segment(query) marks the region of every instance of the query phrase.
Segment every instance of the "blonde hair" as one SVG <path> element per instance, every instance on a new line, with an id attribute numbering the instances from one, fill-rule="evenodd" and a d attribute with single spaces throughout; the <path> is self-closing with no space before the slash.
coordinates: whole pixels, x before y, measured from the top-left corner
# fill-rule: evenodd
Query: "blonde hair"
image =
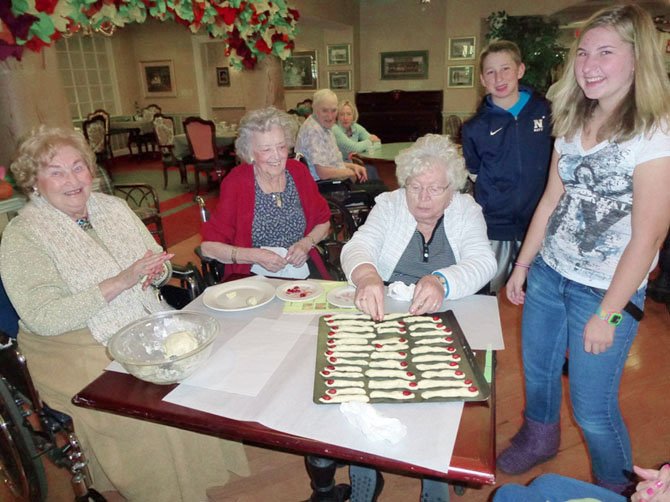
<path id="1" fill-rule="evenodd" d="M 412 146 L 401 151 L 395 159 L 397 167 L 396 176 L 400 187 L 404 187 L 408 178 L 419 175 L 428 170 L 436 167 L 442 169 L 446 172 L 449 185 L 456 191 L 461 190 L 465 184 L 467 176 L 464 159 L 457 147 L 449 137 L 436 134 L 428 134 L 418 139 Z"/>
<path id="2" fill-rule="evenodd" d="M 348 100 L 345 100 L 341 102 L 340 103 L 338 107 L 338 116 L 342 111 L 345 106 L 347 106 L 351 109 L 353 117 L 353 123 L 357 123 L 359 115 L 357 108 L 354 103 Z"/>
<path id="3" fill-rule="evenodd" d="M 642 133 L 647 134 L 670 117 L 670 84 L 665 72 L 656 29 L 650 16 L 645 10 L 635 4 L 628 4 L 608 7 L 599 11 L 590 18 L 571 48 L 562 77 L 557 83 L 553 103 L 553 133 L 557 136 L 573 137 L 577 131 L 585 127 L 599 101 L 587 98 L 575 79 L 574 72 L 577 51 L 584 35 L 592 29 L 600 27 L 613 29 L 624 41 L 632 45 L 635 60 L 634 79 L 627 94 L 621 101 L 597 133 L 597 140 L 625 141 Z"/>
<path id="4" fill-rule="evenodd" d="M 511 41 L 505 40 L 495 40 L 487 45 L 480 54 L 479 61 L 479 67 L 480 73 L 483 73 L 484 63 L 485 59 L 491 54 L 502 52 L 506 52 L 510 55 L 518 67 L 522 62 L 521 52 L 517 44 Z"/>
<path id="5" fill-rule="evenodd" d="M 295 139 L 298 127 L 298 122 L 287 113 L 271 106 L 265 108 L 254 110 L 246 113 L 240 121 L 238 132 L 238 136 L 235 142 L 236 155 L 246 163 L 251 163 L 253 160 L 253 138 L 256 133 L 263 133 L 268 132 L 274 127 L 279 127 L 284 133 L 286 143 L 289 149 L 293 147 L 295 143 Z"/>
<path id="6" fill-rule="evenodd" d="M 70 129 L 40 125 L 32 130 L 20 140 L 14 159 L 10 167 L 17 186 L 26 194 L 31 193 L 35 188 L 39 171 L 47 166 L 54 156 L 58 154 L 61 148 L 67 146 L 72 147 L 79 152 L 91 175 L 95 177 L 96 171 L 96 157 L 82 134 Z"/>

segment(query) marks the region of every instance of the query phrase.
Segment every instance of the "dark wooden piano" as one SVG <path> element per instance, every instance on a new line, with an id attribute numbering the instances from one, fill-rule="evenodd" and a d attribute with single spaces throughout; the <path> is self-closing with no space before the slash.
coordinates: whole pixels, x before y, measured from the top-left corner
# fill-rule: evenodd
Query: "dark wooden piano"
<path id="1" fill-rule="evenodd" d="M 442 134 L 442 125 L 443 91 L 409 91 L 396 90 L 385 92 L 360 92 L 356 94 L 356 103 L 359 113 L 358 122 L 362 125 L 371 133 L 379 136 L 383 143 L 405 142 L 414 141 L 418 138 L 428 133 Z"/>

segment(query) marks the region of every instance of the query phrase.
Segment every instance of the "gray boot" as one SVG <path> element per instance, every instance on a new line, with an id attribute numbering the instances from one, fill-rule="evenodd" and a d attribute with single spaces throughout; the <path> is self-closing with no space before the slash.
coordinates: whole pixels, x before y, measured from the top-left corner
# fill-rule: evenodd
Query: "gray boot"
<path id="1" fill-rule="evenodd" d="M 524 424 L 516 435 L 511 440 L 512 445 L 502 452 L 497 459 L 497 466 L 502 472 L 513 475 L 524 473 L 533 467 L 552 458 L 557 454 L 560 442 L 560 423 L 546 424 L 525 419 Z"/>

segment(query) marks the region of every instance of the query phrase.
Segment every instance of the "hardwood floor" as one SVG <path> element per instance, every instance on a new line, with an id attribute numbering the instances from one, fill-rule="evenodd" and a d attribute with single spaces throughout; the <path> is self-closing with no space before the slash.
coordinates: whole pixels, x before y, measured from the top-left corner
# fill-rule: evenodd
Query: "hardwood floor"
<path id="1" fill-rule="evenodd" d="M 630 353 L 622 381 L 621 406 L 632 437 L 635 462 L 642 466 L 654 466 L 670 457 L 670 427 L 667 421 L 670 411 L 667 387 L 670 368 L 670 316 L 666 306 L 647 300 L 644 319 Z M 249 478 L 233 477 L 227 485 L 210 489 L 208 493 L 210 502 L 293 502 L 307 499 L 310 493 L 309 484 L 301 456 L 250 446 L 246 446 L 252 474 Z M 506 349 L 498 353 L 497 380 L 497 450 L 504 449 L 521 424 L 523 404 L 520 346 L 520 322 L 521 310 L 500 297 L 499 303 Z M 567 408 L 567 388 L 563 398 L 561 448 L 557 457 L 521 476 L 508 476 L 499 472 L 496 485 L 512 482 L 525 483 L 543 473 L 554 472 L 590 481 L 588 459 L 584 443 Z M 379 500 L 383 502 L 401 502 L 418 500 L 420 483 L 418 479 L 385 473 L 386 486 Z M 72 501 L 68 474 L 49 465 L 50 502 Z M 193 250 L 200 240 L 195 236 L 171 248 L 176 263 L 197 262 Z M 495 487 L 487 486 L 480 488 L 468 488 L 462 497 L 453 497 L 454 501 L 488 501 Z M 347 468 L 340 468 L 337 474 L 338 482 L 347 482 Z M 0 500 L 6 499 L 0 489 Z"/>

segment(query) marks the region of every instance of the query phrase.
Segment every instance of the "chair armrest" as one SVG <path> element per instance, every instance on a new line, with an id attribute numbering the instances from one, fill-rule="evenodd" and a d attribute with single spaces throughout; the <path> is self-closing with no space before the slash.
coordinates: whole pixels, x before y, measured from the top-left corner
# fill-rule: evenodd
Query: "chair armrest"
<path id="1" fill-rule="evenodd" d="M 151 185 L 144 183 L 129 183 L 127 184 L 114 184 L 113 188 L 114 194 L 125 200 L 134 207 L 142 207 L 143 205 L 147 205 L 156 209 L 159 214 L 160 212 L 160 203 L 158 195 L 156 191 Z"/>

